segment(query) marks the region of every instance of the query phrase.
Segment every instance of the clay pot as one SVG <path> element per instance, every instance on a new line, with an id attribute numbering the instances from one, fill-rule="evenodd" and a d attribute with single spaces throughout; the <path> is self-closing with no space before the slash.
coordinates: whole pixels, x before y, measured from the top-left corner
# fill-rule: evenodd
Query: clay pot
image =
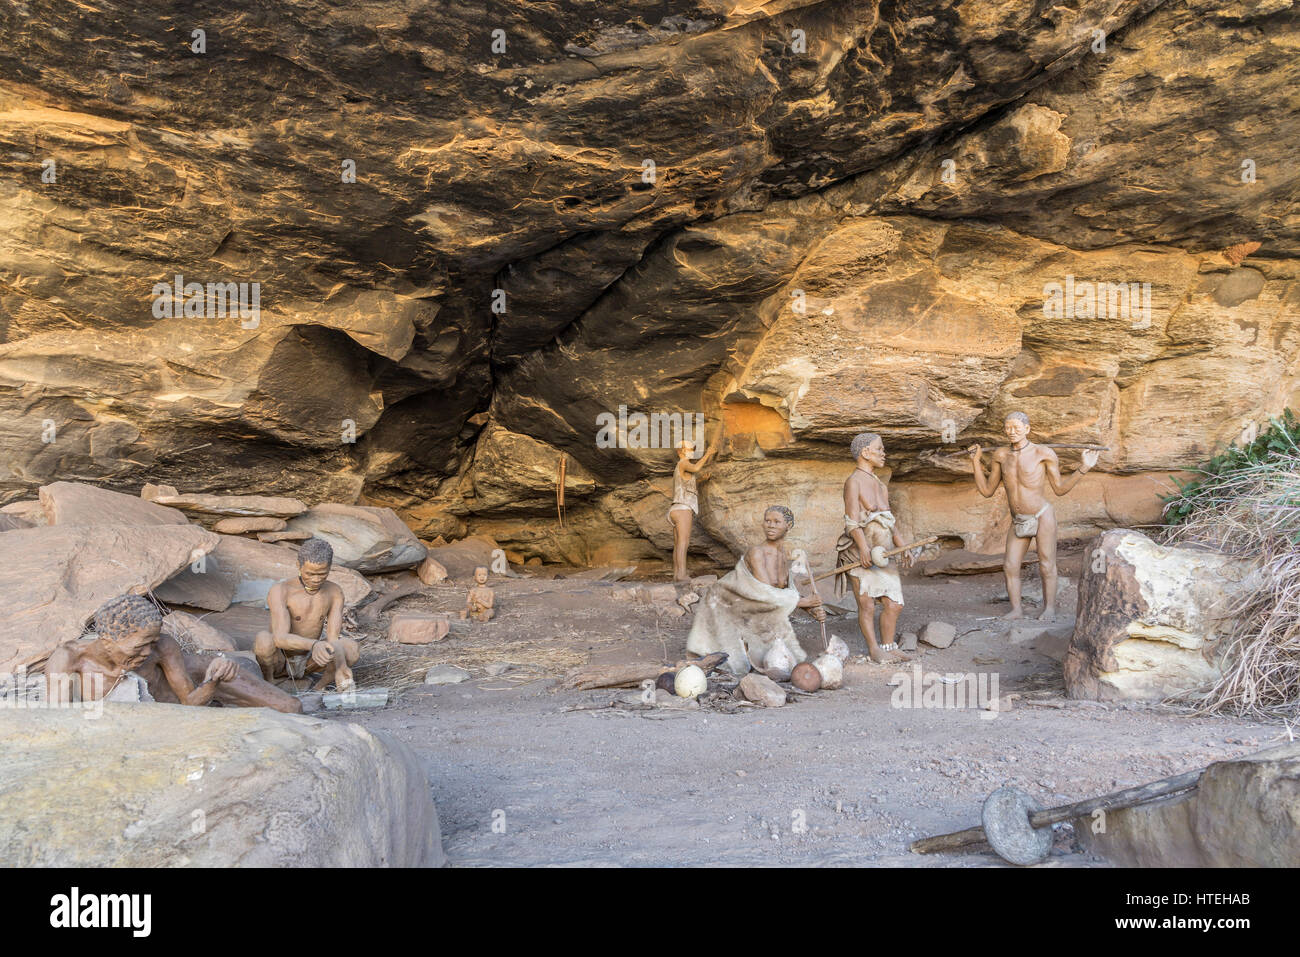
<path id="1" fill-rule="evenodd" d="M 821 674 L 811 663 L 805 662 L 797 665 L 793 670 L 791 676 L 791 682 L 797 689 L 807 692 L 814 692 L 820 689 L 822 681 Z"/>

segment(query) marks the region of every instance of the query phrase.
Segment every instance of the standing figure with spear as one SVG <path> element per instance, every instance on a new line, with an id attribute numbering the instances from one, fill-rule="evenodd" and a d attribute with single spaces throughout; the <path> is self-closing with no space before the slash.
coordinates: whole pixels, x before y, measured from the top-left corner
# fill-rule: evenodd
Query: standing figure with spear
<path id="1" fill-rule="evenodd" d="M 851 450 L 857 467 L 844 484 L 844 510 L 845 530 L 837 543 L 837 594 L 851 589 L 858 611 L 859 626 L 873 663 L 883 663 L 910 660 L 910 656 L 898 650 L 895 633 L 904 602 L 899 571 L 883 553 L 892 545 L 901 548 L 906 546 L 890 509 L 888 489 L 875 472 L 886 463 L 882 438 L 877 433 L 863 433 L 852 439 Z M 881 641 L 877 640 L 875 617 L 877 600 L 881 601 L 880 628 Z M 909 568 L 916 554 L 910 550 L 898 556 L 905 566 Z"/>

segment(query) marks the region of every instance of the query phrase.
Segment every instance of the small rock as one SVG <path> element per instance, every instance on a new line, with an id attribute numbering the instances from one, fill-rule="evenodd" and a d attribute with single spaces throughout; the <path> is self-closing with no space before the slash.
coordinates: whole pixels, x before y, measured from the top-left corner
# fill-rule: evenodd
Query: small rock
<path id="1" fill-rule="evenodd" d="M 441 640 L 447 636 L 449 629 L 449 622 L 447 616 L 410 613 L 395 614 L 391 619 L 388 634 L 388 640 L 411 645 L 429 644 Z"/>
<path id="2" fill-rule="evenodd" d="M 786 692 L 773 681 L 765 676 L 755 672 L 750 672 L 739 682 L 739 690 L 745 699 L 765 707 L 782 707 L 786 702 Z"/>
<path id="3" fill-rule="evenodd" d="M 416 573 L 422 584 L 429 586 L 440 583 L 448 578 L 447 568 L 430 556 L 424 559 L 416 569 Z"/>
<path id="4" fill-rule="evenodd" d="M 511 669 L 512 665 L 507 662 L 495 662 L 485 666 L 485 671 L 488 676 L 495 677 L 502 675 Z"/>
<path id="5" fill-rule="evenodd" d="M 457 666 L 449 664 L 442 664 L 430 668 L 425 677 L 425 684 L 437 685 L 461 683 L 471 677 L 469 672 Z"/>
<path id="6" fill-rule="evenodd" d="M 357 689 L 345 692 L 324 693 L 320 701 L 325 710 L 345 710 L 375 708 L 384 707 L 388 701 L 389 693 L 387 688 L 372 688 L 363 690 Z"/>
<path id="7" fill-rule="evenodd" d="M 927 624 L 922 630 L 919 636 L 919 640 L 936 648 L 944 649 L 952 645 L 956 637 L 956 627 L 946 622 L 935 621 Z"/>
<path id="8" fill-rule="evenodd" d="M 688 609 L 700 600 L 700 596 L 696 593 L 692 591 L 686 593 L 677 599 L 677 603 L 683 608 Z"/>
<path id="9" fill-rule="evenodd" d="M 646 603 L 668 605 L 676 604 L 677 592 L 675 586 L 670 584 L 648 586 L 639 590 L 638 599 Z"/>
<path id="10" fill-rule="evenodd" d="M 918 634 L 911 632 L 904 632 L 899 639 L 899 644 L 900 650 L 907 651 L 916 651 L 918 640 Z"/>
<path id="11" fill-rule="evenodd" d="M 287 523 L 285 519 L 273 516 L 245 516 L 243 517 L 229 517 L 218 520 L 212 527 L 213 531 L 222 534 L 245 534 L 255 532 L 277 532 L 285 530 Z"/>

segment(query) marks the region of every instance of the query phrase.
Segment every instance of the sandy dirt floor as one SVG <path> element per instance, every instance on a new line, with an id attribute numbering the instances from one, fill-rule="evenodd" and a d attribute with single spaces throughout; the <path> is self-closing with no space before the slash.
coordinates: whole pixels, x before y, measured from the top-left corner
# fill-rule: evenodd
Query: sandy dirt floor
<path id="1" fill-rule="evenodd" d="M 784 707 L 734 713 L 601 707 L 633 694 L 627 690 L 551 691 L 557 676 L 587 660 L 680 659 L 691 620 L 634 600 L 614 600 L 613 593 L 640 583 L 554 578 L 555 569 L 529 569 L 537 578 L 494 581 L 499 615 L 494 621 L 454 632 L 438 645 L 410 648 L 368 638 L 371 666 L 357 669 L 361 685 L 385 683 L 406 687 L 387 708 L 338 715 L 407 742 L 427 761 L 448 857 L 455 866 L 802 865 L 990 866 L 1002 863 L 989 850 L 921 857 L 906 850 L 911 839 L 978 824 L 983 798 L 1002 784 L 1022 788 L 1049 807 L 1194 768 L 1286 740 L 1285 728 L 1235 719 L 1192 717 L 1170 707 L 1063 701 L 1060 658 L 1072 624 L 1079 557 L 1064 557 L 1063 617 L 1042 635 L 988 618 L 1007 612 L 1001 574 L 906 579 L 901 634 L 938 619 L 955 625 L 959 636 L 948 650 L 920 648 L 923 673 L 997 673 L 999 695 L 1017 694 L 1011 710 L 992 717 L 978 709 L 891 707 L 891 679 L 912 666 L 873 666 L 855 658 L 866 650 L 854 618 L 832 614 L 827 631 L 847 640 L 853 652 L 842 689 L 795 699 Z M 453 611 L 463 605 L 464 585 L 443 584 L 393 604 L 380 620 L 403 611 Z M 1097 866 L 1105 863 L 1079 851 L 1068 826 L 1059 832 L 1049 866 Z M 463 683 L 434 686 L 413 683 L 430 664 L 457 663 L 472 674 Z M 818 624 L 798 611 L 794 627 L 808 650 L 819 650 Z"/>

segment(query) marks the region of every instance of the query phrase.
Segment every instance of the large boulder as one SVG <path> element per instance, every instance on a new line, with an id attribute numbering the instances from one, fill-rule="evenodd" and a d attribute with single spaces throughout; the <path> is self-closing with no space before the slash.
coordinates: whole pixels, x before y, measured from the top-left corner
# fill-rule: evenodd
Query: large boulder
<path id="1" fill-rule="evenodd" d="M 279 581 L 296 577 L 298 573 L 296 552 L 286 547 L 268 544 L 237 536 L 220 535 L 215 547 L 196 568 L 186 567 L 155 590 L 156 597 L 165 602 L 221 612 L 231 604 L 264 604 L 270 588 Z M 343 589 L 346 604 L 353 605 L 370 593 L 370 585 L 362 576 L 336 562 L 328 578 Z"/>
<path id="2" fill-rule="evenodd" d="M 314 507 L 287 522 L 289 529 L 324 539 L 333 547 L 335 564 L 370 574 L 399 570 L 419 564 L 426 556 L 428 550 L 394 512 L 388 508 L 327 503 Z"/>
<path id="3" fill-rule="evenodd" d="M 91 525 L 178 525 L 188 524 L 186 517 L 178 510 L 149 502 L 138 497 L 115 492 L 89 484 L 60 481 L 41 487 L 38 492 L 40 502 L 45 512 L 48 525 L 80 526 Z"/>
<path id="4" fill-rule="evenodd" d="M 81 710 L 0 710 L 0 776 L 5 782 L 5 799 L 0 804 L 0 856 L 14 865 L 72 867 L 425 867 L 445 864 L 438 823 L 424 767 L 408 745 L 352 724 L 277 713 L 267 709 L 201 708 L 162 704 L 106 704 L 97 720 Z"/>
<path id="5" fill-rule="evenodd" d="M 127 592 L 141 594 L 156 587 L 180 569 L 203 557 L 217 545 L 218 536 L 193 525 L 122 526 L 95 525 L 42 527 L 4 532 L 0 578 L 0 671 L 42 657 L 60 643 L 80 636 L 87 618 L 104 602 Z"/>
<path id="6" fill-rule="evenodd" d="M 1142 533 L 1129 529 L 1114 529 L 1102 535 L 1085 552 L 1076 623 L 1063 669 L 1069 697 L 1103 700 L 1156 699 L 1206 686 L 1221 675 L 1217 641 L 1226 630 L 1225 611 L 1234 594 L 1247 583 L 1252 563 L 1206 549 L 1160 546 Z"/>
<path id="7" fill-rule="evenodd" d="M 1206 769 L 1194 791 L 1133 808 L 1106 812 L 1104 818 L 1081 820 L 1075 825 L 1085 847 L 1123 867 L 1300 867 L 1300 743 L 1291 743 L 1246 757 L 1216 762 Z"/>

